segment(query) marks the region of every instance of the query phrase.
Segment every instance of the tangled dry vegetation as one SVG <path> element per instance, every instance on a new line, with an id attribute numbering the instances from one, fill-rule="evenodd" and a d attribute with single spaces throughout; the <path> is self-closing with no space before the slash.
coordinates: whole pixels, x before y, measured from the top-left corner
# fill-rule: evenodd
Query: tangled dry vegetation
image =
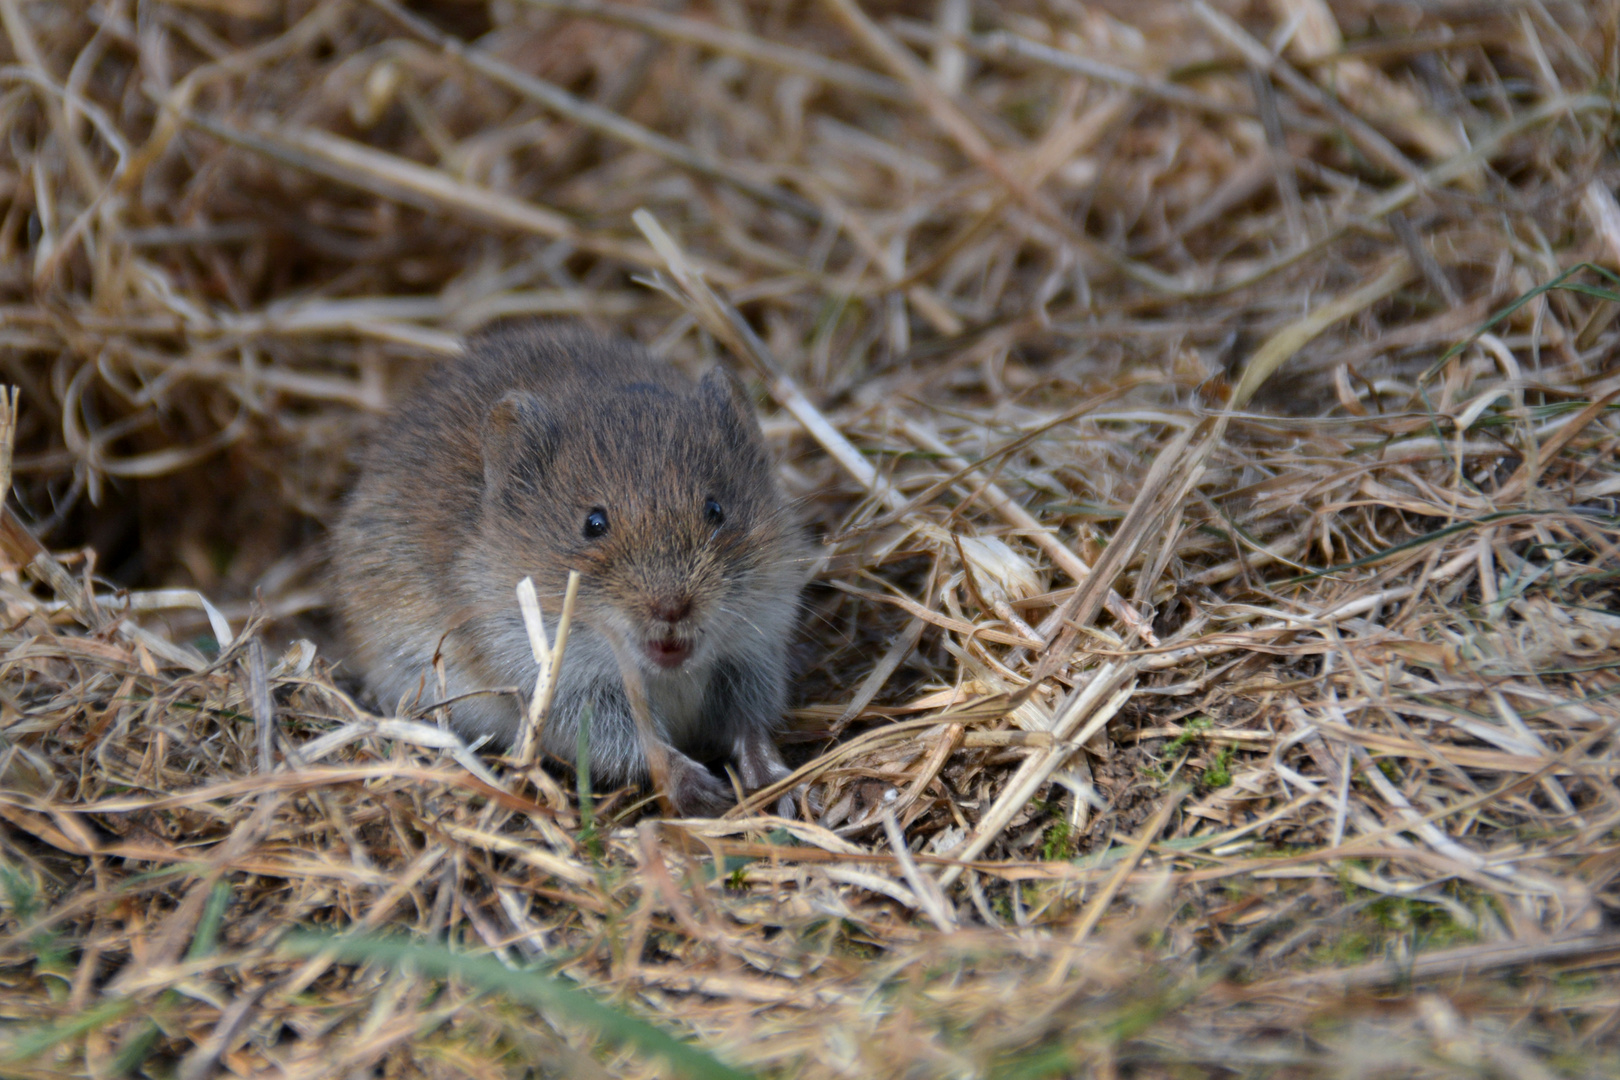
<path id="1" fill-rule="evenodd" d="M 808 0 L 0 0 L 0 378 L 19 387 L 0 599 L 0 1071 L 9 1076 L 1118 1076 L 1620 1076 L 1620 801 L 1616 301 L 1601 268 L 1620 262 L 1615 116 L 1617 13 L 1611 0 L 1189 0 L 1185 3 Z M 638 792 L 576 793 L 566 767 L 543 771 L 469 753 L 422 714 L 387 717 L 353 691 L 323 622 L 322 529 L 351 473 L 351 451 L 397 388 L 492 320 L 562 314 L 637 337 L 690 370 L 719 359 L 745 372 L 825 562 L 811 590 L 790 746 L 801 812 L 783 821 L 764 791 L 721 820 L 661 821 Z M 320 931 L 392 931 L 357 943 L 295 936 Z"/>

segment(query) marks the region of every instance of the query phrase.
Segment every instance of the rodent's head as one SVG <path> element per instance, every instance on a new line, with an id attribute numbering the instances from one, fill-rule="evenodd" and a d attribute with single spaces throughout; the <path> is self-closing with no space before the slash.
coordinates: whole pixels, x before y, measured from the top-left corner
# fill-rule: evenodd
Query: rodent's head
<path id="1" fill-rule="evenodd" d="M 583 575 L 575 618 L 625 644 L 648 672 L 676 669 L 713 653 L 718 640 L 734 635 L 769 634 L 792 618 L 804 554 L 751 410 L 733 380 L 717 367 L 691 389 L 658 382 L 606 384 L 595 397 L 563 408 L 526 391 L 509 392 L 490 409 L 482 434 L 484 465 L 482 540 L 501 568 L 532 575 L 543 592 L 559 598 L 568 569 Z"/>

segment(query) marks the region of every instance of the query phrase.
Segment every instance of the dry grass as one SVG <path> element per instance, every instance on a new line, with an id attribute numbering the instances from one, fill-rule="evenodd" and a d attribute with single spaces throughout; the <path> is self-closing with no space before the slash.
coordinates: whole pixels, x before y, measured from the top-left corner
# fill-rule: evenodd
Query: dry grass
<path id="1" fill-rule="evenodd" d="M 761 1077 L 1612 1076 L 1620 1073 L 1620 707 L 1620 422 L 1615 299 L 1600 268 L 1620 264 L 1614 123 L 1620 18 L 1613 0 L 921 3 L 298 0 L 0 0 L 0 378 L 20 387 L 0 598 L 0 1064 L 5 1076 L 646 1076 L 666 1074 L 651 1024 Z M 323 638 L 320 531 L 351 473 L 349 450 L 399 385 L 491 320 L 558 313 L 633 335 L 692 370 L 717 357 L 752 375 L 787 479 L 827 555 L 811 593 L 791 754 L 812 797 L 795 822 L 765 816 L 766 792 L 719 821 L 659 821 L 635 792 L 575 794 L 566 773 L 473 756 L 424 717 L 379 717 L 344 689 L 340 650 Z M 413 942 L 309 943 L 306 930 L 392 930 Z"/>

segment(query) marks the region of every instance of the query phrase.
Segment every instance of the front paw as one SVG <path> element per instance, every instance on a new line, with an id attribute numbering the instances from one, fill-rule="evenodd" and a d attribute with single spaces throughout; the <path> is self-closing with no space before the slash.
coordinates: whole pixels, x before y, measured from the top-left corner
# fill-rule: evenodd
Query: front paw
<path id="1" fill-rule="evenodd" d="M 682 754 L 672 751 L 669 756 L 667 796 L 676 814 L 682 817 L 717 817 L 735 803 L 734 793 L 728 784 L 716 777 L 700 763 Z"/>
<path id="2" fill-rule="evenodd" d="M 741 780 L 745 789 L 750 792 L 769 785 L 789 775 L 792 771 L 786 764 L 767 730 L 760 727 L 750 727 L 735 742 L 733 757 Z"/>

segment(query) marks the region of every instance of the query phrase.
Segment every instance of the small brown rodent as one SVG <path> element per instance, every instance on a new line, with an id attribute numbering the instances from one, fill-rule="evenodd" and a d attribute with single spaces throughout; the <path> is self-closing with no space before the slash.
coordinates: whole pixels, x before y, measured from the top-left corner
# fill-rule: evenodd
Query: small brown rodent
<path id="1" fill-rule="evenodd" d="M 464 356 L 435 370 L 387 419 L 364 455 L 362 476 L 335 529 L 335 593 L 355 663 L 384 708 L 439 696 L 432 658 L 441 651 L 450 698 L 492 688 L 533 686 L 536 669 L 514 590 L 521 578 L 531 576 L 553 629 L 570 568 L 582 573 L 573 626 L 541 746 L 556 758 L 573 761 L 581 712 L 590 707 L 588 738 L 593 776 L 609 784 L 646 781 L 648 770 L 615 649 L 617 643 L 642 678 L 653 723 L 669 748 L 669 796 L 681 814 L 713 814 L 733 802 L 732 788 L 704 765 L 733 762 L 745 787 L 756 788 L 787 774 L 772 737 L 784 709 L 788 643 L 796 625 L 809 552 L 784 498 L 752 410 L 736 383 L 718 367 L 695 384 L 626 340 L 604 340 L 570 325 L 540 323 L 498 330 L 471 340 Z M 450 705 L 452 725 L 465 736 L 509 747 L 518 732 L 523 704 L 513 694 L 474 694 Z"/>

